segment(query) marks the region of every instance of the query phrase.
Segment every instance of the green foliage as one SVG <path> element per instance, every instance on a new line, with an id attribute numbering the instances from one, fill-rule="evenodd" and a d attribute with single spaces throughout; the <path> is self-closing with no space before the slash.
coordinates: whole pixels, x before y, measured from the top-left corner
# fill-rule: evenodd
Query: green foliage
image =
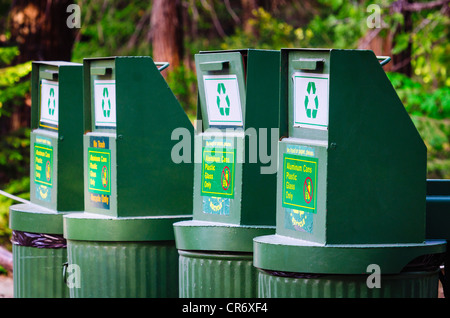
<path id="1" fill-rule="evenodd" d="M 436 89 L 431 89 L 420 83 L 412 80 L 408 77 L 402 74 L 396 73 L 387 73 L 389 78 L 398 95 L 412 119 L 424 142 L 427 147 L 427 166 L 429 178 L 450 178 L 450 87 L 443 87 Z"/>
<path id="2" fill-rule="evenodd" d="M 12 47 L 4 47 L 0 48 L 0 65 L 8 65 L 12 62 L 14 58 L 20 54 L 18 47 L 14 46 Z"/>
<path id="3" fill-rule="evenodd" d="M 0 49 L 0 115 L 10 116 L 13 108 L 18 105 L 22 105 L 24 97 L 30 90 L 30 84 L 28 77 L 31 71 L 31 62 L 28 62 L 12 66 L 8 66 L 19 53 L 17 47 L 6 47 Z"/>
<path id="4" fill-rule="evenodd" d="M 151 46 L 148 41 L 144 40 L 147 35 L 142 33 L 138 26 L 141 18 L 147 26 L 144 30 L 148 30 L 149 16 L 151 7 L 147 1 L 123 1 L 107 2 L 103 0 L 93 0 L 86 3 L 80 2 L 82 20 L 79 38 L 75 43 L 73 51 L 72 61 L 81 63 L 84 57 L 101 57 L 117 55 L 151 55 Z M 132 45 L 128 45 L 129 41 L 134 35 L 138 38 Z"/>
<path id="5" fill-rule="evenodd" d="M 411 79 L 403 74 L 395 73 L 388 73 L 388 76 L 392 84 L 400 98 L 403 102 L 408 113 L 418 116 L 425 116 L 438 119 L 450 118 L 450 87 L 446 87 L 446 86 L 435 89 L 431 89 L 424 85 Z"/>
<path id="6" fill-rule="evenodd" d="M 9 207 L 13 204 L 17 202 L 7 197 L 0 195 L 0 241 L 2 240 L 4 241 L 11 236 L 11 231 L 8 226 Z M 30 196 L 29 191 L 30 184 L 30 180 L 29 175 L 12 181 L 7 184 L 2 190 L 10 194 L 20 197 L 24 199 L 29 200 Z"/>
<path id="7" fill-rule="evenodd" d="M 450 120 L 447 119 L 443 120 L 439 120 L 422 116 L 411 115 L 412 118 L 415 125 L 424 141 L 424 142 L 427 147 L 427 178 L 439 178 L 450 179 Z"/>
<path id="8" fill-rule="evenodd" d="M 4 182 L 13 179 L 29 174 L 29 161 L 30 133 L 30 128 L 21 128 L 1 138 L 0 143 L 1 150 L 0 155 L 0 182 Z"/>
<path id="9" fill-rule="evenodd" d="M 237 28 L 234 34 L 224 39 L 221 48 L 225 50 L 231 49 L 242 48 L 272 49 L 277 50 L 282 48 L 299 47 L 304 47 L 310 41 L 313 36 L 311 29 L 296 28 L 275 18 L 268 12 L 261 8 L 253 12 L 253 18 L 249 19 L 249 24 L 254 29 L 257 36 L 253 33 L 246 32 L 241 28 Z"/>
<path id="10" fill-rule="evenodd" d="M 413 14 L 414 28 L 410 35 L 413 50 L 412 53 L 413 58 L 411 62 L 414 70 L 414 74 L 426 85 L 435 87 L 443 86 L 450 87 L 450 81 L 448 72 L 450 63 L 450 16 L 447 14 L 442 14 L 442 10 L 436 9 L 434 10 L 426 10 L 419 12 Z"/>
<path id="11" fill-rule="evenodd" d="M 320 14 L 315 16 L 309 24 L 314 36 L 311 42 L 311 46 L 316 47 L 345 48 L 356 48 L 358 40 L 364 35 L 367 30 L 366 20 L 368 15 L 366 9 L 369 3 L 367 1 L 359 2 L 352 2 L 340 0 L 320 0 L 321 7 Z"/>
<path id="12" fill-rule="evenodd" d="M 173 93 L 177 98 L 190 118 L 195 118 L 196 113 L 197 101 L 197 95 L 191 92 L 196 92 L 197 88 L 197 80 L 196 73 L 193 71 L 188 69 L 183 65 L 178 67 L 171 70 L 167 77 L 167 82 Z"/>
<path id="13" fill-rule="evenodd" d="M 0 189 L 9 193 L 19 195 L 26 198 L 29 197 L 29 160 L 30 128 L 24 127 L 2 136 L 0 140 Z M 10 66 L 10 65 L 19 53 L 17 47 L 2 47 L 0 51 L 0 116 L 10 116 L 15 108 L 24 104 L 25 96 L 30 92 L 30 84 L 29 75 L 31 71 L 31 62 Z M 0 240 L 6 241 L 11 233 L 8 227 L 8 221 L 9 207 L 13 202 L 12 200 L 0 195 Z"/>

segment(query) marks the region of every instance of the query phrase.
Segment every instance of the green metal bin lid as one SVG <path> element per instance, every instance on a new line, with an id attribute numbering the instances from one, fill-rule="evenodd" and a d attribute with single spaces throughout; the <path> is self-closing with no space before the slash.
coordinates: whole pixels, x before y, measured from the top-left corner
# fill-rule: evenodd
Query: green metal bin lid
<path id="1" fill-rule="evenodd" d="M 97 241 L 157 241 L 174 240 L 173 225 L 174 222 L 189 220 L 193 217 L 189 215 L 145 216 L 147 217 L 116 217 L 84 212 L 82 213 L 66 215 L 63 220 L 64 232 L 64 237 L 68 240 Z"/>
<path id="2" fill-rule="evenodd" d="M 63 234 L 63 215 L 71 213 L 79 213 L 77 212 L 58 212 L 33 204 L 17 204 L 10 207 L 10 227 L 12 230 L 19 231 L 37 233 L 59 234 Z"/>
<path id="3" fill-rule="evenodd" d="M 446 249 L 446 240 L 430 240 L 419 243 L 377 244 L 321 244 L 279 235 L 269 235 L 254 238 L 254 265 L 258 268 L 275 271 L 303 273 L 330 274 L 366 274 L 368 265 L 375 264 L 379 266 L 382 274 L 395 274 L 401 272 L 404 267 L 415 258 L 425 255 L 444 253 Z"/>
<path id="4" fill-rule="evenodd" d="M 215 251 L 232 252 L 253 252 L 253 238 L 263 235 L 275 234 L 275 226 L 250 226 L 224 223 L 192 220 L 190 221 L 179 222 L 174 224 L 176 247 L 181 250 Z"/>

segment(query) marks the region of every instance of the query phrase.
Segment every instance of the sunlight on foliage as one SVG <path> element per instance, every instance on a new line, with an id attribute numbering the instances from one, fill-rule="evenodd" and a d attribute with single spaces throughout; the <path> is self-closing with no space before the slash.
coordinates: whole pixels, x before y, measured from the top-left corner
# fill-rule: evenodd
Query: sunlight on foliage
<path id="1" fill-rule="evenodd" d="M 241 28 L 237 28 L 234 34 L 226 38 L 220 47 L 225 50 L 231 49 L 242 48 L 269 49 L 277 50 L 283 48 L 302 47 L 306 45 L 313 35 L 312 31 L 308 29 L 296 28 L 284 22 L 278 20 L 262 8 L 260 8 L 252 13 L 254 17 L 250 19 L 249 23 L 255 30 L 256 36 L 252 33 L 247 33 Z"/>

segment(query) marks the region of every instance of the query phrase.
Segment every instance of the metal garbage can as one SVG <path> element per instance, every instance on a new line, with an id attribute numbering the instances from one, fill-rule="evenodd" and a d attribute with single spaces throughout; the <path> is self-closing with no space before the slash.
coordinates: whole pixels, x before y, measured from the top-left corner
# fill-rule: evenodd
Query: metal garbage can
<path id="1" fill-rule="evenodd" d="M 275 152 L 278 137 L 279 61 L 279 51 L 259 50 L 247 50 L 203 52 L 195 56 L 199 91 L 199 99 L 197 115 L 198 123 L 195 139 L 194 200 L 193 220 L 174 224 L 176 243 L 180 256 L 180 297 L 256 297 L 256 270 L 253 266 L 252 239 L 256 236 L 274 233 L 275 217 L 275 190 L 277 159 Z"/>
<path id="2" fill-rule="evenodd" d="M 31 114 L 30 169 L 30 204 L 17 204 L 10 207 L 10 226 L 12 230 L 14 279 L 14 296 L 19 298 L 68 297 L 69 292 L 62 278 L 63 265 L 67 260 L 66 242 L 63 236 L 63 215 L 69 213 L 83 211 L 82 148 L 83 120 L 82 87 L 82 64 L 63 62 L 32 62 L 31 92 L 32 96 Z"/>
<path id="3" fill-rule="evenodd" d="M 183 130 L 187 142 L 191 144 L 193 137 L 193 126 L 160 73 L 167 63 L 156 63 L 149 57 L 112 57 L 84 59 L 84 117 L 85 129 L 83 149 L 84 165 L 85 209 L 83 213 L 64 216 L 64 236 L 67 240 L 68 260 L 65 280 L 71 285 L 70 294 L 71 298 L 92 297 L 176 297 L 178 293 L 178 256 L 176 252 L 172 223 L 190 219 L 192 211 L 192 191 L 193 167 L 192 158 L 188 156 L 186 162 L 179 163 L 171 156 L 176 143 L 171 134 L 177 129 Z"/>
<path id="4" fill-rule="evenodd" d="M 449 273 L 450 259 L 450 252 L 448 248 L 448 243 L 450 239 L 450 179 L 427 179 L 426 212 L 426 235 L 427 239 L 445 239 L 447 242 L 447 247 L 444 260 L 441 266 L 442 269 L 439 273 L 440 282 L 442 283 L 443 291 L 445 298 L 450 297 L 450 277 Z"/>
<path id="5" fill-rule="evenodd" d="M 258 296 L 263 297 L 412 297 L 437 297 L 438 270 L 446 247 L 445 240 L 427 240 L 425 233 L 426 160 L 426 147 L 381 67 L 389 59 L 376 57 L 372 51 L 321 49 L 282 49 L 281 54 L 281 76 L 280 113 L 285 114 L 280 122 L 279 165 L 277 180 L 276 234 L 254 238 L 254 264 L 258 269 Z"/>

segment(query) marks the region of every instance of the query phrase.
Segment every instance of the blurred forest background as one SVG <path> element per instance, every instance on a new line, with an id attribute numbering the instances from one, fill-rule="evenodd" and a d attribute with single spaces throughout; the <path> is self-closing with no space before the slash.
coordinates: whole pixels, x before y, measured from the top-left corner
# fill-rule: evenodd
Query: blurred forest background
<path id="1" fill-rule="evenodd" d="M 407 0 L 371 0 L 171 0 L 135 1 L 80 0 L 76 1 L 54 0 L 0 0 L 0 189 L 29 200 L 29 170 L 30 82 L 31 60 L 61 60 L 82 62 L 82 58 L 119 55 L 150 55 L 156 61 L 168 61 L 172 65 L 162 72 L 169 85 L 191 118 L 195 117 L 197 96 L 196 75 L 193 56 L 200 51 L 247 48 L 276 49 L 293 47 L 363 49 L 371 49 L 378 55 L 392 56 L 392 61 L 384 67 L 393 85 L 424 140 L 428 149 L 428 178 L 450 178 L 450 80 L 449 76 L 450 56 L 449 28 L 450 24 L 450 0 L 417 1 Z M 13 201 L 0 195 L 0 235 L 5 245 L 9 241 L 8 210 Z M 68 28 L 78 21 L 73 19 L 74 10 L 67 10 L 70 3 L 80 6 L 80 27 Z"/>

